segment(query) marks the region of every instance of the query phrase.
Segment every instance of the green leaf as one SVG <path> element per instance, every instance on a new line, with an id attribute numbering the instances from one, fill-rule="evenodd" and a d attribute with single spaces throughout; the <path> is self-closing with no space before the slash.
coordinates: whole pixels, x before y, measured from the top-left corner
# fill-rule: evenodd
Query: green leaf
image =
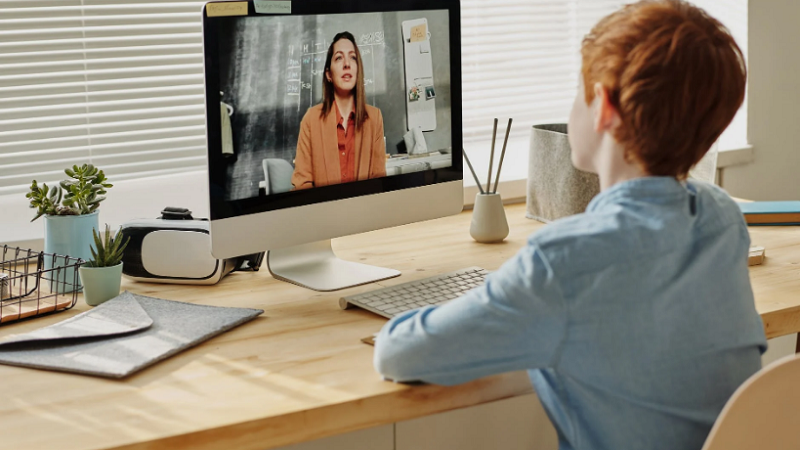
<path id="1" fill-rule="evenodd" d="M 87 203 L 91 205 L 94 205 L 98 204 L 106 199 L 106 197 L 102 196 L 96 197 L 93 195 Z"/>
<path id="2" fill-rule="evenodd" d="M 102 267 L 105 260 L 105 249 L 104 244 L 101 239 L 100 233 L 94 235 L 97 252 L 97 256 L 96 260 L 100 265 Z"/>
<path id="3" fill-rule="evenodd" d="M 93 246 L 90 246 L 90 248 L 91 254 L 93 259 L 91 261 L 94 267 L 99 267 L 98 264 L 99 264 L 97 254 Z"/>

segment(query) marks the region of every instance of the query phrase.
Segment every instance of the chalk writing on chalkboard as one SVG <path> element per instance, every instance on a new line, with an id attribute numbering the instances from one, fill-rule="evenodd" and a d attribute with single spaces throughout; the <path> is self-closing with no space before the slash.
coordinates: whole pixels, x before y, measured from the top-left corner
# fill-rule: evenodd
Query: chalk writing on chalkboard
<path id="1" fill-rule="evenodd" d="M 324 76 L 324 66 L 329 44 L 326 39 L 321 42 L 310 42 L 289 46 L 290 57 L 287 62 L 286 75 L 287 84 L 286 95 L 290 97 L 297 97 L 297 107 L 298 111 L 311 106 L 321 101 L 322 76 Z M 368 88 L 368 95 L 375 95 L 369 91 L 375 84 L 375 52 L 386 47 L 384 31 L 373 31 L 357 35 L 357 42 L 364 66 L 364 85 Z M 295 57 L 294 49 L 302 49 L 302 53 Z"/>

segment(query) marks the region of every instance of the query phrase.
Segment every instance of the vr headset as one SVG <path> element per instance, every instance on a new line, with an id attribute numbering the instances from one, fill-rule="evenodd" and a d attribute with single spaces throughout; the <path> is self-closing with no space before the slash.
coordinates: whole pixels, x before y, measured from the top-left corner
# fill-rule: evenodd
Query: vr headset
<path id="1" fill-rule="evenodd" d="M 123 274 L 132 280 L 162 283 L 208 285 L 216 284 L 226 275 L 234 271 L 258 271 L 264 258 L 265 252 L 221 260 L 212 256 L 209 223 L 207 219 L 194 219 L 188 209 L 183 208 L 167 207 L 162 212 L 161 217 L 154 219 L 141 219 L 128 222 L 122 225 L 120 232 L 123 239 L 130 238 L 123 254 Z"/>

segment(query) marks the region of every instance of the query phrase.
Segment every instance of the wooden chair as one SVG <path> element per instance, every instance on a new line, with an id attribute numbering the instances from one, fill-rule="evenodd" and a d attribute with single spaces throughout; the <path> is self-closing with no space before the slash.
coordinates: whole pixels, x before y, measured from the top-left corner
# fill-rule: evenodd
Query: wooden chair
<path id="1" fill-rule="evenodd" d="M 703 450 L 751 450 L 758 449 L 781 450 L 793 450 L 800 449 L 800 384 L 800 355 L 794 355 L 781 359 L 766 367 L 751 377 L 736 390 L 723 409 L 706 440 Z"/>

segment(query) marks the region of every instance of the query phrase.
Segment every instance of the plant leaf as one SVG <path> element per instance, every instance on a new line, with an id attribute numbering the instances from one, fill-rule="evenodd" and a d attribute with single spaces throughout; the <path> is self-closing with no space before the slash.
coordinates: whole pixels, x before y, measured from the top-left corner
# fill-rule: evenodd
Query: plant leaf
<path id="1" fill-rule="evenodd" d="M 91 196 L 95 198 L 90 198 L 88 202 L 87 203 L 91 205 L 95 205 L 98 204 L 106 199 L 106 197 L 102 196 L 97 197 Z"/>
<path id="2" fill-rule="evenodd" d="M 102 267 L 103 253 L 103 244 L 101 240 L 101 237 L 97 230 L 93 228 L 93 238 L 95 243 L 96 253 L 92 255 L 95 257 L 95 261 L 98 263 L 98 267 Z"/>
<path id="3" fill-rule="evenodd" d="M 99 267 L 98 264 L 98 259 L 97 254 L 93 246 L 90 246 L 90 251 L 93 259 L 90 261 L 94 267 Z"/>

